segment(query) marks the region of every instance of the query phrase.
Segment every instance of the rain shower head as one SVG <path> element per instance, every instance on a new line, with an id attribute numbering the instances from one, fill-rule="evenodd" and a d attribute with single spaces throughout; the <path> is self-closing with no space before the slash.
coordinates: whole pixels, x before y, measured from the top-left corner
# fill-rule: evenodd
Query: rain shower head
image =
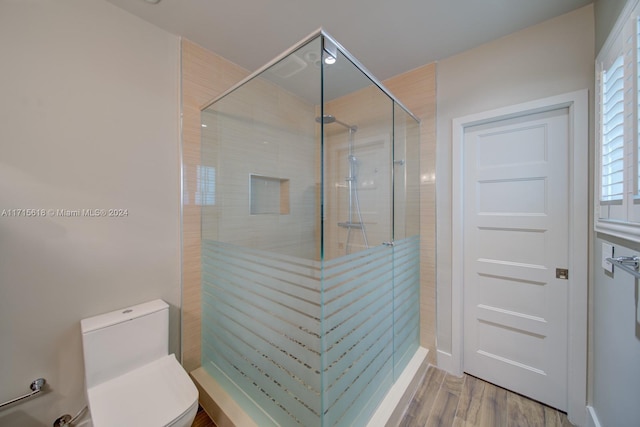
<path id="1" fill-rule="evenodd" d="M 316 117 L 316 122 L 324 124 L 328 124 L 336 122 L 336 120 L 335 116 L 328 114 L 327 114 L 320 117 Z"/>
<path id="2" fill-rule="evenodd" d="M 347 128 L 352 132 L 353 132 L 357 131 L 358 127 L 354 125 L 353 126 L 336 119 L 336 117 L 330 114 L 326 114 L 320 117 L 316 117 L 316 122 L 323 124 L 327 124 L 336 123 L 341 125 Z"/>

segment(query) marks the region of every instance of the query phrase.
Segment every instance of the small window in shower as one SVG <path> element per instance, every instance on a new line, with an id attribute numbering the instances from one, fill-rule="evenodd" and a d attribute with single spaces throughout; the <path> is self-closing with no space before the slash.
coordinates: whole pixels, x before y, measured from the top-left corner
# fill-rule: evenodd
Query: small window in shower
<path id="1" fill-rule="evenodd" d="M 289 205 L 289 179 L 285 179 L 258 175 L 250 175 L 251 199 L 250 212 L 252 215 L 263 214 L 289 214 L 290 210 Z"/>
<path id="2" fill-rule="evenodd" d="M 197 165 L 197 190 L 195 194 L 195 202 L 197 205 L 208 206 L 214 206 L 216 203 L 215 186 L 216 188 L 216 171 L 215 167 Z"/>

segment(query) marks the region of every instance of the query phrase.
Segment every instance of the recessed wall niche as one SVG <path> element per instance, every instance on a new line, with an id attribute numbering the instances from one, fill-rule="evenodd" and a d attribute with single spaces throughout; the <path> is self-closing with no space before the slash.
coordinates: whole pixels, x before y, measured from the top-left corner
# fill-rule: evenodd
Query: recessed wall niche
<path id="1" fill-rule="evenodd" d="M 266 214 L 290 214 L 289 191 L 289 179 L 250 174 L 250 190 L 251 195 L 250 212 L 253 215 Z"/>

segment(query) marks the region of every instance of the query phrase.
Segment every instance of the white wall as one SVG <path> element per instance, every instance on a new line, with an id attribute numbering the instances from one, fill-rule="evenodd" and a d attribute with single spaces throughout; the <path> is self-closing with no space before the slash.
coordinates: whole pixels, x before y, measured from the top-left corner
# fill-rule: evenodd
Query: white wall
<path id="1" fill-rule="evenodd" d="M 552 96 L 587 88 L 591 90 L 594 86 L 594 39 L 593 6 L 589 5 L 575 11 L 526 29 L 444 60 L 438 63 L 437 88 L 437 266 L 437 337 L 438 349 L 448 353 L 451 351 L 452 334 L 451 313 L 451 216 L 451 173 L 452 119 L 497 108 Z M 585 151 L 590 148 L 585 140 Z"/>
<path id="2" fill-rule="evenodd" d="M 632 276 L 622 270 L 614 268 L 614 275 L 602 270 L 600 262 L 603 242 L 612 243 L 615 248 L 615 256 L 628 256 L 640 254 L 640 245 L 609 237 L 603 234 L 598 234 L 595 240 L 594 263 L 594 284 L 592 296 L 593 315 L 591 336 L 593 349 L 591 362 L 592 376 L 590 383 L 591 394 L 589 402 L 593 409 L 593 413 L 601 426 L 634 426 L 640 424 L 640 347 L 640 323 L 636 321 L 640 284 Z"/>
<path id="3" fill-rule="evenodd" d="M 61 413 L 75 413 L 84 405 L 83 370 L 79 322 L 82 318 L 156 298 L 163 298 L 172 306 L 170 350 L 179 351 L 180 262 L 179 84 L 179 39 L 101 0 L 0 0 L 0 215 L 4 209 L 128 209 L 128 216 L 120 218 L 52 217 L 0 216 L 0 402 L 25 393 L 31 380 L 42 375 L 51 385 L 48 393 L 0 413 L 0 426 L 50 426 Z"/>
<path id="4" fill-rule="evenodd" d="M 591 337 L 589 403 L 592 408 L 590 421 L 605 426 L 615 426 L 638 425 L 640 421 L 640 405 L 638 405 L 640 393 L 640 323 L 636 319 L 640 292 L 639 283 L 624 271 L 616 269 L 613 275 L 601 269 L 602 243 L 606 242 L 615 245 L 615 256 L 628 256 L 640 254 L 640 244 L 610 237 L 604 234 L 596 234 L 594 240 L 593 286 L 591 296 Z M 626 0 L 597 0 L 594 5 L 596 36 L 596 52 L 602 47 L 625 4 Z"/>

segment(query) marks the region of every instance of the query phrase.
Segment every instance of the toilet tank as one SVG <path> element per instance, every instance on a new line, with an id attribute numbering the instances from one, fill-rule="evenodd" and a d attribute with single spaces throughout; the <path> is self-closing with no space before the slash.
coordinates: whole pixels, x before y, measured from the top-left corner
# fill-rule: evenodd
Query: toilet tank
<path id="1" fill-rule="evenodd" d="M 111 312 L 81 320 L 81 327 L 85 369 L 86 387 L 90 388 L 137 368 L 143 366 L 168 354 L 169 317 L 168 312 L 169 307 L 163 300 L 156 300 Z"/>

